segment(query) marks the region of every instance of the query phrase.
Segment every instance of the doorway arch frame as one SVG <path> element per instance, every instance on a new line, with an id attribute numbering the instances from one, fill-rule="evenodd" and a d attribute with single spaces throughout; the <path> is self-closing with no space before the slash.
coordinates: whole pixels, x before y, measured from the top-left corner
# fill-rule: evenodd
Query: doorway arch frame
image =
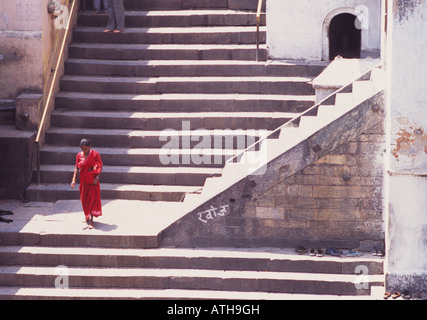
<path id="1" fill-rule="evenodd" d="M 357 18 L 356 9 L 352 7 L 340 7 L 330 12 L 325 18 L 323 23 L 322 32 L 322 61 L 329 61 L 329 32 L 330 26 L 332 19 L 341 14 L 346 14 L 344 13 L 352 14 Z M 361 51 L 368 47 L 368 29 L 361 28 Z"/>

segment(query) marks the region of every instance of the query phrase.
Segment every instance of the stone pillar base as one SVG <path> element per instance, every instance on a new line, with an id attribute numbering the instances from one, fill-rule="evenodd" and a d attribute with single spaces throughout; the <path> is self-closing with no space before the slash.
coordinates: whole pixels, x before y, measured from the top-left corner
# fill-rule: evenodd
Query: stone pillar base
<path id="1" fill-rule="evenodd" d="M 39 116 L 41 113 L 43 98 L 43 94 L 37 93 L 24 93 L 16 98 L 16 111 L 15 124 L 17 128 L 25 130 L 37 130 L 39 125 Z"/>

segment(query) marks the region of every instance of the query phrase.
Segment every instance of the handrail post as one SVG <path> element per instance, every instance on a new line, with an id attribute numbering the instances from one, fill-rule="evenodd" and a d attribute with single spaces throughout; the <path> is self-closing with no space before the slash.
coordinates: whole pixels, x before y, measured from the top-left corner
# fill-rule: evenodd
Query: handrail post
<path id="1" fill-rule="evenodd" d="M 40 185 L 41 181 L 40 164 L 40 143 L 38 142 L 36 142 L 36 146 L 37 162 L 37 185 Z"/>
<path id="2" fill-rule="evenodd" d="M 261 12 L 262 8 L 263 0 L 258 0 L 258 4 L 256 18 L 256 28 L 257 26 L 256 33 L 256 61 L 259 62 L 259 36 L 260 20 Z"/>
<path id="3" fill-rule="evenodd" d="M 259 62 L 259 21 L 257 17 L 257 22 L 256 39 L 256 61 Z"/>

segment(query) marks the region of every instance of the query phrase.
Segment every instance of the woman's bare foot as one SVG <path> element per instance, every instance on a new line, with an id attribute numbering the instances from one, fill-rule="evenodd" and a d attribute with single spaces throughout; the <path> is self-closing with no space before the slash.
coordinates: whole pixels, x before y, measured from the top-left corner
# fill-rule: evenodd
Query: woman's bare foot
<path id="1" fill-rule="evenodd" d="M 88 227 L 89 229 L 93 229 L 94 228 L 93 223 L 93 215 L 91 215 L 90 221 L 88 218 Z"/>

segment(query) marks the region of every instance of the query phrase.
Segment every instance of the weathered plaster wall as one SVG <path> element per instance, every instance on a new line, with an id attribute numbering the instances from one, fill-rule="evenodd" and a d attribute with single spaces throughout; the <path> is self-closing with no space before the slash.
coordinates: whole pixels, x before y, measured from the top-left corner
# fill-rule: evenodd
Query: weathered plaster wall
<path id="1" fill-rule="evenodd" d="M 4 0 L 0 0 L 0 51 L 5 57 L 0 66 L 0 98 L 14 98 L 21 92 L 27 90 L 32 90 L 41 91 L 43 88 L 43 61 L 42 22 L 42 15 L 46 10 L 42 11 L 42 1 L 24 0 L 14 1 Z"/>
<path id="2" fill-rule="evenodd" d="M 0 197 L 17 198 L 28 182 L 30 171 L 30 159 L 34 141 L 34 132 L 37 128 L 42 114 L 43 99 L 47 96 L 52 72 L 51 70 L 55 65 L 64 28 L 58 26 L 66 26 L 66 21 L 58 24 L 56 16 L 48 13 L 47 8 L 48 0 L 0 0 L 0 53 L 5 56 L 0 65 L 0 99 L 16 99 L 16 109 L 15 126 L 26 131 L 16 130 L 14 126 L 2 126 L 0 132 L 1 155 L 0 160 L 1 168 Z M 29 120 L 24 122 L 20 116 L 23 111 L 29 113 Z M 57 0 L 62 5 L 69 6 L 69 0 Z M 54 99 L 51 100 L 50 111 L 54 106 Z M 49 117 L 47 117 L 46 129 L 49 125 Z M 65 16 L 60 13 L 59 18 Z M 63 68 L 61 64 L 60 73 Z"/>
<path id="3" fill-rule="evenodd" d="M 0 0 L 0 53 L 4 54 L 5 58 L 0 66 L 0 98 L 14 98 L 24 91 L 41 92 L 46 91 L 47 82 L 51 74 L 51 69 L 55 62 L 59 44 L 65 29 L 55 26 L 55 21 L 58 17 L 48 13 L 47 8 L 48 0 L 18 0 L 14 1 Z M 58 0 L 58 3 L 69 7 L 69 0 Z"/>
<path id="4" fill-rule="evenodd" d="M 394 289 L 400 289 L 427 290 L 427 155 L 425 146 L 427 145 L 427 62 L 424 58 L 427 53 L 427 42 L 425 36 L 427 29 L 427 2 L 423 0 L 397 0 L 390 4 L 387 45 L 387 71 L 389 84 L 387 97 L 388 103 L 388 114 L 389 160 L 387 164 L 390 173 L 387 178 L 388 186 L 388 203 L 387 207 L 389 216 L 387 245 L 388 249 L 387 278 L 387 286 Z"/>
<path id="5" fill-rule="evenodd" d="M 381 0 L 285 0 L 267 0 L 267 42 L 270 58 L 275 59 L 308 60 L 325 60 L 329 59 L 327 28 L 330 21 L 336 14 L 343 13 L 351 13 L 357 15 L 356 10 L 357 7 L 363 5 L 368 8 L 368 13 L 369 29 L 362 29 L 362 50 L 369 51 L 379 51 L 381 47 Z"/>

